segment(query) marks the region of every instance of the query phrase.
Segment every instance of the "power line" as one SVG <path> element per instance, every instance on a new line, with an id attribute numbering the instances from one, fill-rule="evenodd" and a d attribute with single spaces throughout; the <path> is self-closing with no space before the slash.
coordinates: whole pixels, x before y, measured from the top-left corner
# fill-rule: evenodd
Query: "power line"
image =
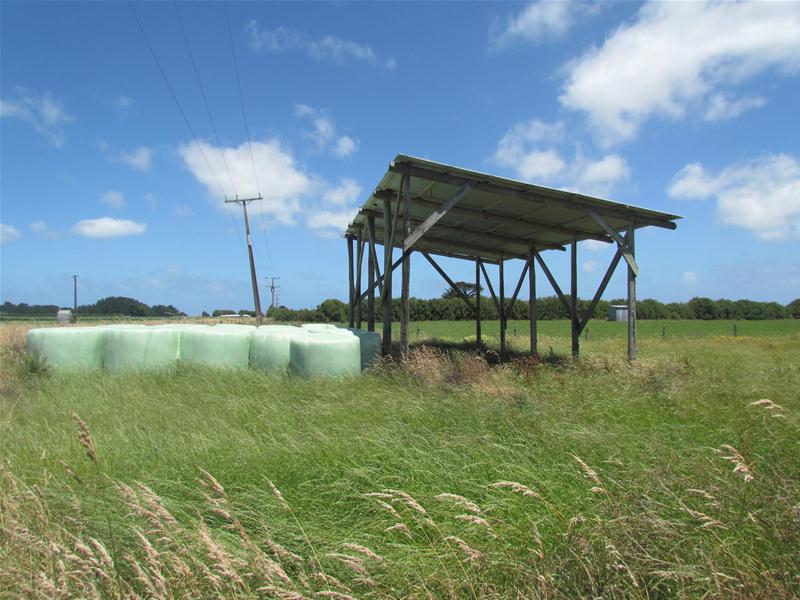
<path id="1" fill-rule="evenodd" d="M 261 198 L 260 188 L 249 127 L 243 96 L 239 71 L 235 50 L 230 19 L 230 15 L 228 1 L 225 0 L 224 4 L 226 16 L 226 22 L 237 85 L 246 136 L 251 159 L 251 163 L 255 179 L 257 193 Z M 262 212 L 258 211 L 263 236 L 271 268 L 275 268 L 274 267 L 266 232 L 266 227 Z"/>
<path id="2" fill-rule="evenodd" d="M 131 1 L 127 0 L 127 4 L 134 18 L 158 69 L 191 135 L 220 191 L 224 199 L 226 195 L 214 171 L 211 166 L 210 162 L 197 137 L 181 105 L 167 76 L 141 23 Z"/>
<path id="3" fill-rule="evenodd" d="M 222 198 L 226 199 L 227 197 L 215 172 L 211 166 L 210 162 L 191 125 L 157 56 L 154 49 L 130 0 L 128 0 L 127 4 L 133 16 L 167 88 L 191 135 L 194 142 L 201 154 L 209 170 L 220 191 Z M 233 223 L 238 239 L 243 246 L 244 242 L 237 223 L 228 204 L 224 204 L 226 212 Z M 216 130 L 212 120 L 212 125 L 216 136 Z M 217 142 L 220 146 L 218 135 Z M 192 61 L 194 66 L 194 60 L 192 56 Z M 182 22 L 180 27 L 183 29 Z M 201 84 L 201 93 L 203 88 Z M 196 66 L 195 73 L 197 74 Z M 211 117 L 210 110 L 209 117 Z"/>
<path id="4" fill-rule="evenodd" d="M 187 35 L 177 2 L 172 1 L 175 9 L 177 18 L 190 59 L 199 89 L 207 112 L 214 136 L 216 142 L 220 152 L 232 189 L 234 196 L 238 196 L 235 185 L 228 162 L 225 155 L 224 149 L 219 136 L 199 73 L 195 59 Z"/>

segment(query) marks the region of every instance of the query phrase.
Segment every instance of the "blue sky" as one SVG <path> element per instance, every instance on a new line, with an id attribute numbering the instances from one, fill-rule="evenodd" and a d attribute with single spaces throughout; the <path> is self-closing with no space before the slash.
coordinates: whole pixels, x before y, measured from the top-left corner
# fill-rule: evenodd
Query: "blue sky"
<path id="1" fill-rule="evenodd" d="M 172 3 L 136 3 L 135 9 L 197 138 L 195 144 L 125 3 L 3 3 L 0 141 L 2 249 L 2 301 L 71 304 L 71 274 L 79 273 L 81 304 L 109 295 L 129 295 L 150 303 L 171 303 L 188 312 L 252 305 L 240 211 L 225 211 L 220 192 L 254 193 L 253 160 L 264 200 L 251 216 L 259 277 L 280 276 L 282 304 L 311 307 L 328 297 L 346 298 L 346 247 L 339 235 L 397 153 L 407 154 L 683 215 L 676 231 L 645 229 L 636 238 L 640 296 L 675 302 L 698 295 L 788 302 L 800 294 L 800 3 L 653 3 L 229 3 L 230 18 L 253 149 L 250 159 L 222 3 L 183 3 L 178 5 L 220 139 L 213 134 Z M 580 295 L 590 297 L 611 257 L 610 248 L 579 245 Z M 445 284 L 419 256 L 412 263 L 412 295 L 438 297 Z M 470 280 L 474 268 L 465 261 L 442 260 L 453 277 Z M 567 283 L 568 256 L 550 252 L 546 256 L 558 278 Z M 624 295 L 624 272 L 621 268 L 606 292 L 608 298 Z M 510 261 L 507 278 L 510 289 L 522 265 Z M 543 279 L 539 293 L 551 294 Z"/>

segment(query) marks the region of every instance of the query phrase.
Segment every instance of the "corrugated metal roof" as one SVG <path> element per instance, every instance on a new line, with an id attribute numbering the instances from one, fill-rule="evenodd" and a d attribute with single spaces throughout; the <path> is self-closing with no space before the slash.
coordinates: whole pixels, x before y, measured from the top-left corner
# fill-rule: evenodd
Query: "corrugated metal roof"
<path id="1" fill-rule="evenodd" d="M 613 243 L 609 233 L 591 216 L 590 211 L 600 216 L 615 232 L 625 233 L 630 223 L 636 228 L 655 226 L 673 229 L 679 216 L 557 189 L 543 187 L 404 155 L 398 155 L 390 165 L 388 170 L 347 229 L 349 235 L 361 235 L 368 216 L 375 216 L 376 242 L 383 244 L 385 231 L 383 213 L 385 199 L 389 199 L 396 211 L 403 174 L 410 171 L 412 232 L 459 191 L 463 193 L 459 201 L 426 233 L 413 245 L 414 249 L 436 254 L 495 262 L 502 258 L 525 258 L 530 244 L 535 244 L 537 250 L 562 249 L 574 239 L 580 241 L 593 239 Z M 398 211 L 394 246 L 402 247 L 402 211 Z"/>

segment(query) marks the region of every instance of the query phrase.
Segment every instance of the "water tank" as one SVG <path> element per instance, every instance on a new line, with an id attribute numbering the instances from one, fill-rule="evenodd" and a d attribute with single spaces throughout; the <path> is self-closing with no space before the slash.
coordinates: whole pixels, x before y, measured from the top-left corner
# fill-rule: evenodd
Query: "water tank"
<path id="1" fill-rule="evenodd" d="M 58 322 L 66 322 L 64 323 L 72 322 L 73 318 L 72 311 L 68 309 L 59 309 L 56 316 Z"/>
<path id="2" fill-rule="evenodd" d="M 609 321 L 627 321 L 628 317 L 628 309 L 627 305 L 611 305 L 609 308 Z"/>

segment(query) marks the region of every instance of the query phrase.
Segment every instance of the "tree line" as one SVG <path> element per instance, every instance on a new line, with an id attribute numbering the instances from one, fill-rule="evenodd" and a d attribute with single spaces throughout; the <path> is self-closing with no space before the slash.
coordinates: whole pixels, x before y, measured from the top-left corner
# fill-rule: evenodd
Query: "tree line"
<path id="1" fill-rule="evenodd" d="M 78 306 L 76 315 L 83 316 L 120 316 L 143 317 L 165 317 L 186 316 L 186 314 L 172 305 L 166 305 L 158 304 L 151 306 L 133 298 L 117 296 L 111 296 L 99 300 L 93 304 Z M 0 313 L 4 316 L 31 316 L 54 317 L 61 307 L 54 305 L 29 305 L 25 303 L 15 304 L 6 300 L 0 307 Z"/>
<path id="2" fill-rule="evenodd" d="M 646 320 L 692 319 L 765 320 L 791 318 L 800 319 L 800 297 L 785 305 L 775 302 L 760 302 L 749 300 L 733 300 L 696 297 L 684 303 L 663 303 L 653 299 L 645 299 L 637 302 L 637 317 Z M 78 306 L 77 315 L 92 316 L 173 317 L 187 315 L 172 305 L 149 305 L 132 298 L 113 296 L 98 300 L 95 304 Z M 474 312 L 458 294 L 448 289 L 441 298 L 427 299 L 410 298 L 411 320 L 417 321 L 436 320 L 474 320 Z M 348 318 L 347 304 L 337 299 L 327 299 L 312 309 L 293 309 L 282 306 L 269 308 L 267 316 L 279 321 L 318 322 L 346 322 Z M 29 305 L 25 303 L 16 304 L 7 301 L 0 306 L 0 315 L 9 316 L 54 317 L 60 307 L 53 305 Z M 537 298 L 537 317 L 542 320 L 569 319 L 569 311 L 556 296 Z M 510 319 L 527 320 L 529 307 L 528 301 L 518 300 L 511 306 L 507 299 Z M 491 297 L 481 295 L 481 311 L 483 319 L 495 321 L 498 317 L 498 310 Z M 606 318 L 611 305 L 626 304 L 625 299 L 599 300 L 593 314 L 594 318 Z M 256 316 L 253 310 L 216 309 L 210 315 L 204 311 L 203 316 L 218 317 L 227 314 Z M 393 319 L 400 320 L 400 299 L 392 299 Z M 590 304 L 590 300 L 578 299 L 579 314 L 584 315 Z M 475 291 L 464 288 L 465 294 L 475 301 Z M 366 320 L 366 300 L 362 304 L 362 320 Z M 376 301 L 376 318 L 380 320 L 380 309 Z"/>
<path id="3" fill-rule="evenodd" d="M 637 300 L 637 318 L 645 320 L 691 319 L 712 320 L 718 319 L 741 320 L 766 320 L 791 318 L 800 319 L 800 299 L 795 300 L 785 306 L 776 302 L 760 302 L 748 300 L 714 300 L 702 297 L 696 297 L 686 302 L 665 303 L 652 299 Z M 447 320 L 474 320 L 474 311 L 460 296 L 430 299 L 410 298 L 410 319 L 414 321 Z M 324 322 L 347 322 L 349 310 L 344 302 L 334 299 L 327 299 L 314 309 L 291 309 L 283 306 L 270 308 L 267 316 L 279 321 Z M 557 296 L 537 298 L 537 318 L 543 320 L 569 319 L 570 314 Z M 484 320 L 498 320 L 499 311 L 492 298 L 481 295 L 481 315 Z M 625 299 L 600 300 L 592 313 L 595 318 L 607 318 L 611 305 L 626 305 Z M 528 320 L 529 301 L 517 300 L 510 308 L 508 319 Z M 578 313 L 583 316 L 590 307 L 590 300 L 578 299 Z M 393 299 L 392 304 L 393 319 L 400 320 L 400 299 Z M 366 300 L 362 305 L 362 320 L 366 320 Z M 381 320 L 381 313 L 376 300 L 376 319 Z"/>

